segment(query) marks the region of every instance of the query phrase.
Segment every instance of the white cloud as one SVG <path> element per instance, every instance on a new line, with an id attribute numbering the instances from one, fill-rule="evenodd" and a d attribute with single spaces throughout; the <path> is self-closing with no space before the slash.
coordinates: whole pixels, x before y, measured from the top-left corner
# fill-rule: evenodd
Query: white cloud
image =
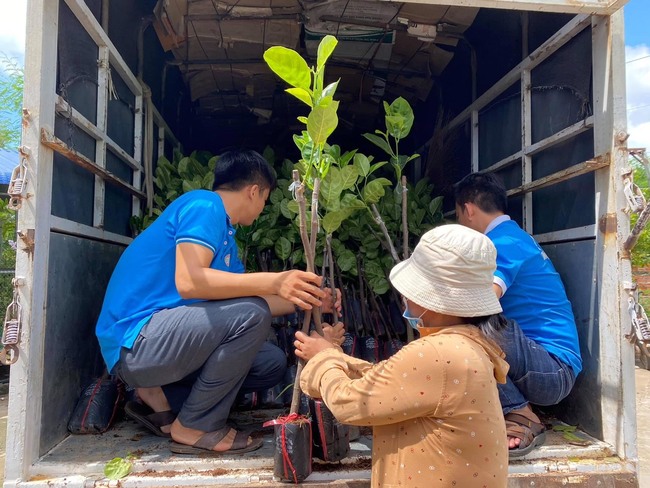
<path id="1" fill-rule="evenodd" d="M 24 57 L 26 14 L 26 8 L 27 0 L 0 0 L 0 53 L 12 57 L 17 58 L 22 64 Z"/>
<path id="2" fill-rule="evenodd" d="M 626 74 L 628 121 L 628 132 L 630 136 L 628 143 L 628 147 L 644 147 L 650 149 L 650 46 L 642 44 L 635 46 L 626 46 Z"/>

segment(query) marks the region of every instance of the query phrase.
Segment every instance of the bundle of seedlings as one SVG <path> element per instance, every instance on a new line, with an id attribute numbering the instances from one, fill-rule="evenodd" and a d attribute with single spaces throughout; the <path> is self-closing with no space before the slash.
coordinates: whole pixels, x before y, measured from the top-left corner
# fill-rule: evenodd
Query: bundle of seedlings
<path id="1" fill-rule="evenodd" d="M 293 50 L 278 46 L 271 47 L 264 54 L 265 61 L 276 74 L 292 87 L 286 90 L 311 108 L 308 117 L 298 117 L 307 127 L 300 135 L 294 135 L 294 141 L 301 151 L 300 169 L 292 171 L 293 181 L 290 188 L 294 194 L 298 209 L 299 233 L 303 248 L 307 272 L 315 272 L 315 258 L 319 229 L 319 198 L 321 182 L 326 181 L 333 160 L 325 151 L 326 141 L 338 124 L 337 110 L 338 102 L 333 99 L 339 81 L 323 86 L 325 63 L 335 49 L 337 41 L 333 36 L 325 36 L 319 45 L 316 66 L 310 68 L 302 57 Z M 299 360 L 294 381 L 294 390 L 289 414 L 268 423 L 275 426 L 275 436 L 276 444 L 274 474 L 283 481 L 298 483 L 304 480 L 311 472 L 312 444 L 310 419 L 298 413 L 302 395 L 299 386 L 300 376 L 304 363 Z M 320 309 L 311 309 L 304 312 L 302 331 L 308 335 L 313 324 L 318 334 L 323 335 Z M 309 231 L 307 227 L 308 216 L 306 190 L 311 190 L 309 214 Z M 317 427 L 317 431 L 325 433 L 325 429 Z"/>

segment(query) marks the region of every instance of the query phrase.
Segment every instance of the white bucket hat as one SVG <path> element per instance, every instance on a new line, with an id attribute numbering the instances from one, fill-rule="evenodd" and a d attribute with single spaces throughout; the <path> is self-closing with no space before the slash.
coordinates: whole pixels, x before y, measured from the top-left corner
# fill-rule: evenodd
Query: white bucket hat
<path id="1" fill-rule="evenodd" d="M 390 280 L 395 288 L 406 298 L 425 308 L 442 314 L 460 317 L 471 317 L 486 316 L 502 312 L 502 308 L 493 289 L 493 275 L 496 268 L 496 249 L 488 237 L 462 225 L 450 224 L 437 227 L 424 234 L 415 248 L 410 258 L 398 264 L 391 270 Z"/>

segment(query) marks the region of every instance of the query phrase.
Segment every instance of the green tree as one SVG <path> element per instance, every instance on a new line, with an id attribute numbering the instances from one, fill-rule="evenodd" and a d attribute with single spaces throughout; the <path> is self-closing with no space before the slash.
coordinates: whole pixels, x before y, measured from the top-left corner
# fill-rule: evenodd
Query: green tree
<path id="1" fill-rule="evenodd" d="M 16 149 L 20 143 L 21 131 L 21 116 L 23 92 L 24 71 L 15 59 L 3 55 L 0 59 L 0 148 L 5 149 Z"/>
<path id="2" fill-rule="evenodd" d="M 647 226 L 641 233 L 637 242 L 631 254 L 632 260 L 632 267 L 639 268 L 650 266 L 650 232 Z M 631 165 L 634 171 L 634 182 L 639 187 L 647 201 L 650 202 L 650 191 L 648 179 L 642 164 L 632 158 Z M 631 226 L 634 226 L 638 218 L 638 214 L 632 214 L 631 219 Z"/>
<path id="3" fill-rule="evenodd" d="M 0 56 L 0 149 L 15 149 L 19 146 L 21 137 L 21 115 L 23 92 L 23 70 L 15 59 L 5 56 Z M 0 313 L 4 318 L 4 311 L 12 298 L 12 289 L 11 280 L 13 276 L 12 271 L 15 265 L 15 236 L 16 214 L 7 208 L 7 199 L 3 197 L 0 201 Z M 0 333 L 3 325 L 0 322 Z"/>

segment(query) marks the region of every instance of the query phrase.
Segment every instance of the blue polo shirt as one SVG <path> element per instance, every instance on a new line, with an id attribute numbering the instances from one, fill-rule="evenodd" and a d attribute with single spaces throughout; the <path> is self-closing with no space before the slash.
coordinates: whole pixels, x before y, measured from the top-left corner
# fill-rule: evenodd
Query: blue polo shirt
<path id="1" fill-rule="evenodd" d="M 131 348 L 141 330 L 155 312 L 201 301 L 195 299 L 189 300 L 181 298 L 175 284 L 175 260 L 176 246 L 181 243 L 193 243 L 207 248 L 214 254 L 210 268 L 242 274 L 245 268 L 239 259 L 234 230 L 227 215 L 221 198 L 217 193 L 205 190 L 194 190 L 183 195 L 170 204 L 160 216 L 128 246 L 122 255 L 111 277 L 96 328 L 96 333 L 107 368 L 110 372 L 119 359 L 121 347 Z"/>
<path id="2" fill-rule="evenodd" d="M 494 244 L 497 250 L 497 267 L 494 280 L 504 290 L 500 301 L 505 316 L 516 321 L 526 336 L 541 345 L 550 353 L 572 368 L 576 376 L 582 369 L 582 364 L 574 316 L 561 279 L 548 257 L 536 241 L 515 222 L 505 215 L 496 219 L 488 227 L 486 234 Z"/>

